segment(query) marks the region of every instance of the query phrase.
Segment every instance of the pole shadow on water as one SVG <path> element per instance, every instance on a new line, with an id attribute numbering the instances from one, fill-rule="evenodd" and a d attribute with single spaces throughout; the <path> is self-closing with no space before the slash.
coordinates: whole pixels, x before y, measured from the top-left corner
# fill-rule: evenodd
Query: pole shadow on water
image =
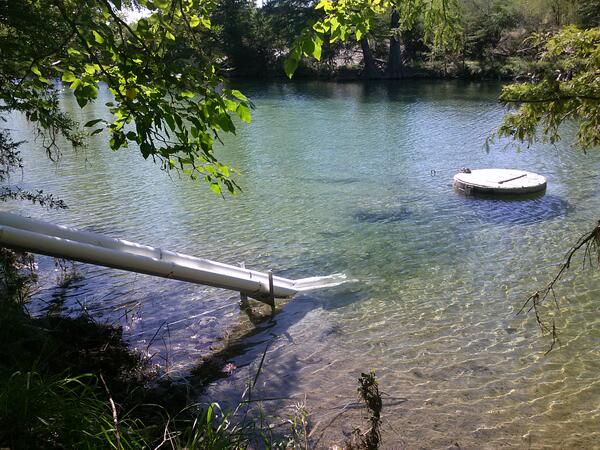
<path id="1" fill-rule="evenodd" d="M 335 309 L 364 299 L 365 294 L 360 292 L 337 287 L 318 294 L 301 294 L 277 307 L 276 311 L 272 315 L 268 312 L 269 308 L 255 304 L 246 312 L 251 325 L 236 324 L 229 332 L 231 337 L 226 340 L 220 349 L 206 357 L 191 371 L 190 384 L 201 392 L 211 383 L 229 376 L 228 366 L 235 370 L 249 366 L 260 360 L 267 347 L 276 339 L 286 339 L 293 344 L 293 339 L 289 332 L 290 328 L 303 320 L 308 314 L 316 309 Z M 280 385 L 275 381 L 270 380 L 269 389 L 277 391 L 284 398 L 288 393 L 288 387 L 294 384 L 296 369 L 287 366 L 285 381 Z M 325 326 L 322 332 L 324 337 L 339 333 L 339 328 L 334 324 Z"/>
<path id="2" fill-rule="evenodd" d="M 268 431 L 276 436 L 287 433 L 289 425 L 285 418 L 294 417 L 295 405 L 305 405 L 312 414 L 319 414 L 321 420 L 314 424 L 315 439 L 319 440 L 334 422 L 338 426 L 350 413 L 351 423 L 361 424 L 359 415 L 365 405 L 353 395 L 339 399 L 339 404 L 333 405 L 307 391 L 300 392 L 298 388 L 302 383 L 300 375 L 312 366 L 318 371 L 324 370 L 322 377 L 327 377 L 327 369 L 333 362 L 315 348 L 309 350 L 307 355 L 286 352 L 289 345 L 310 345 L 311 341 L 324 342 L 342 334 L 342 327 L 328 323 L 308 342 L 295 342 L 289 330 L 316 309 L 335 309 L 365 299 L 364 289 L 348 289 L 338 287 L 315 295 L 301 295 L 283 304 L 272 317 L 264 314 L 248 315 L 255 327 L 239 335 L 221 350 L 204 359 L 202 363 L 194 369 L 188 381 L 197 398 L 212 401 L 217 400 L 224 410 L 237 410 L 237 419 L 243 422 L 248 418 L 258 424 L 272 424 L 275 418 L 277 426 Z M 384 394 L 386 408 L 403 404 L 408 399 Z M 203 398 L 208 385 L 232 375 L 232 381 L 221 380 L 216 391 Z M 228 371 L 234 372 L 244 368 L 248 369 L 236 376 Z M 355 387 L 350 383 L 348 387 L 353 392 Z M 366 371 L 367 367 L 356 368 Z"/>

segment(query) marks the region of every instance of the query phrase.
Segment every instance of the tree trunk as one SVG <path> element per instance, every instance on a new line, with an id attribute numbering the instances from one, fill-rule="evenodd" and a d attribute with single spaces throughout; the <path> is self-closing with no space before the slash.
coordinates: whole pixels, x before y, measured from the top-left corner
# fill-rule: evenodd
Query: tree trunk
<path id="1" fill-rule="evenodd" d="M 381 73 L 379 69 L 376 65 L 370 47 L 367 37 L 363 37 L 360 41 L 361 46 L 363 54 L 363 58 L 364 66 L 362 74 L 362 77 L 366 79 L 374 79 L 381 78 Z"/>
<path id="2" fill-rule="evenodd" d="M 399 26 L 399 13 L 397 9 L 393 9 L 391 15 L 390 29 L 395 30 L 390 40 L 388 63 L 386 71 L 386 75 L 391 79 L 401 79 L 403 76 L 403 72 L 402 53 L 399 33 L 396 31 Z"/>

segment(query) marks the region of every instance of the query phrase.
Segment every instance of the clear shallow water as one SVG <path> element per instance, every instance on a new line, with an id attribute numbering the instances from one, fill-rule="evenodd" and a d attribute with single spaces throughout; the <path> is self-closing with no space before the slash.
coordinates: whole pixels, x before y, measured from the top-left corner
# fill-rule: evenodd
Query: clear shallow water
<path id="1" fill-rule="evenodd" d="M 359 372 L 375 369 L 383 391 L 390 396 L 384 404 L 384 443 L 390 448 L 446 448 L 457 443 L 462 448 L 594 448 L 600 441 L 600 277 L 594 272 L 573 271 L 558 290 L 561 309 L 557 319 L 562 346 L 545 357 L 550 341 L 541 337 L 532 316 L 514 316 L 527 295 L 551 278 L 568 247 L 598 219 L 600 155 L 576 152 L 567 145 L 534 147 L 521 153 L 498 144 L 488 154 L 481 147 L 486 136 L 499 122 L 504 110 L 496 103 L 498 85 L 412 82 L 398 85 L 365 86 L 358 84 L 241 85 L 257 106 L 251 126 L 241 126 L 237 136 L 226 139 L 222 157 L 240 170 L 239 182 L 245 191 L 235 198 L 220 199 L 188 180 L 170 179 L 131 150 L 113 154 L 98 136 L 84 153 L 66 151 L 58 167 L 45 159 L 34 140 L 24 147 L 26 170 L 21 184 L 57 193 L 72 207 L 64 212 L 45 211 L 25 205 L 1 205 L 8 209 L 107 234 L 230 263 L 239 263 L 292 278 L 343 272 L 358 282 L 299 296 L 282 306 L 280 312 L 242 339 L 238 355 L 230 359 L 239 369 L 210 387 L 207 396 L 236 402 L 269 345 L 254 397 L 306 398 L 319 434 L 355 395 Z M 190 370 L 227 336 L 248 327 L 248 319 L 238 310 L 236 293 L 82 265 L 84 279 L 63 290 L 53 287 L 53 262 L 41 257 L 42 282 L 31 309 L 87 310 L 107 320 L 121 320 L 132 343 L 175 371 Z M 452 191 L 451 178 L 460 167 L 502 167 L 532 170 L 549 178 L 546 196 L 524 202 L 464 198 Z M 323 446 L 360 423 L 362 412 L 350 408 L 327 428 L 320 442 Z M 267 414 L 287 415 L 290 399 L 263 403 Z M 26 124 L 16 116 L 7 125 L 20 137 L 30 137 Z M 73 100 L 65 97 L 65 108 L 78 112 Z M 83 112 L 82 122 L 97 115 L 92 109 Z"/>

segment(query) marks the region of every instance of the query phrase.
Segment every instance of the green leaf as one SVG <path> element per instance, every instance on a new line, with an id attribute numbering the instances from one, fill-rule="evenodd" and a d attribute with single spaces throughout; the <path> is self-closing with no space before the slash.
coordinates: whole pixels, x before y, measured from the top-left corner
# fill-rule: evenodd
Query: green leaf
<path id="1" fill-rule="evenodd" d="M 181 97 L 186 98 L 193 98 L 195 96 L 194 92 L 188 91 L 183 91 L 180 93 Z"/>
<path id="2" fill-rule="evenodd" d="M 241 120 L 247 123 L 251 123 L 251 115 L 249 110 L 248 107 L 242 104 L 239 104 L 236 111 Z"/>
<path id="3" fill-rule="evenodd" d="M 88 99 L 85 97 L 81 95 L 78 95 L 77 91 L 75 95 L 78 105 L 82 108 L 88 103 Z"/>
<path id="4" fill-rule="evenodd" d="M 76 79 L 71 83 L 70 87 L 72 90 L 76 90 L 82 85 L 82 81 L 80 79 Z"/>
<path id="5" fill-rule="evenodd" d="M 169 0 L 154 0 L 154 5 L 163 10 L 166 10 L 170 5 L 170 4 Z"/>
<path id="6" fill-rule="evenodd" d="M 41 73 L 37 65 L 33 64 L 31 68 L 31 72 L 33 73 L 39 77 L 41 77 Z"/>
<path id="7" fill-rule="evenodd" d="M 320 36 L 316 35 L 313 35 L 313 37 L 312 41 L 314 46 L 313 47 L 313 51 L 312 56 L 319 61 L 320 61 L 322 53 L 322 47 L 323 41 Z"/>
<path id="8" fill-rule="evenodd" d="M 93 99 L 97 98 L 97 96 L 98 92 L 96 87 L 92 84 L 87 84 L 81 89 L 82 93 L 82 95 L 84 95 L 89 99 Z"/>
<path id="9" fill-rule="evenodd" d="M 205 16 L 201 17 L 200 18 L 201 22 L 203 26 L 207 29 L 211 29 L 212 24 L 211 23 L 210 19 L 207 17 L 203 17 Z"/>
<path id="10" fill-rule="evenodd" d="M 217 121 L 222 130 L 226 132 L 235 132 L 235 127 L 229 115 L 225 113 L 222 113 L 218 115 Z"/>
<path id="11" fill-rule="evenodd" d="M 362 39 L 363 33 L 361 29 L 360 28 L 356 28 L 355 33 L 357 42 L 358 41 L 360 41 Z"/>
<path id="12" fill-rule="evenodd" d="M 67 70 L 63 72 L 62 77 L 61 76 L 62 81 L 69 83 L 75 82 L 77 79 L 77 78 L 73 72 Z"/>
<path id="13" fill-rule="evenodd" d="M 176 128 L 175 121 L 172 115 L 170 114 L 165 113 L 164 115 L 164 119 L 167 123 L 170 129 L 174 131 L 175 131 Z"/>
<path id="14" fill-rule="evenodd" d="M 232 100 L 226 99 L 224 99 L 224 102 L 227 110 L 230 111 L 236 111 L 237 107 L 238 107 L 238 103 Z"/>
<path id="15" fill-rule="evenodd" d="M 84 69 L 87 74 L 92 75 L 93 75 L 100 69 L 98 65 L 96 64 L 85 64 Z"/>
<path id="16" fill-rule="evenodd" d="M 90 121 L 89 121 L 85 123 L 84 127 L 86 128 L 91 127 L 99 123 L 104 121 L 104 119 L 95 119 Z"/>
<path id="17" fill-rule="evenodd" d="M 231 91 L 231 95 L 232 95 L 240 100 L 245 101 L 249 100 L 248 99 L 243 93 L 238 90 L 235 90 L 235 89 Z"/>
<path id="18" fill-rule="evenodd" d="M 175 37 L 171 32 L 167 30 L 165 33 L 165 37 L 170 40 L 173 41 L 175 41 Z"/>
<path id="19" fill-rule="evenodd" d="M 140 150 L 144 159 L 147 159 L 150 154 L 152 153 L 152 149 L 151 145 L 144 141 L 140 145 Z"/>
<path id="20" fill-rule="evenodd" d="M 196 15 L 193 15 L 189 20 L 190 27 L 194 28 L 198 26 L 201 22 L 200 18 Z"/>
<path id="21" fill-rule="evenodd" d="M 292 54 L 288 56 L 284 62 L 284 70 L 287 76 L 291 79 L 298 66 L 300 58 Z"/>
<path id="22" fill-rule="evenodd" d="M 104 43 L 104 39 L 96 30 L 92 30 L 93 35 L 96 42 L 100 44 Z"/>
<path id="23" fill-rule="evenodd" d="M 216 194 L 221 194 L 222 192 L 221 186 L 218 184 L 211 184 L 210 187 L 211 191 L 212 191 Z M 207 415 L 207 422 L 210 423 L 210 416 Z"/>

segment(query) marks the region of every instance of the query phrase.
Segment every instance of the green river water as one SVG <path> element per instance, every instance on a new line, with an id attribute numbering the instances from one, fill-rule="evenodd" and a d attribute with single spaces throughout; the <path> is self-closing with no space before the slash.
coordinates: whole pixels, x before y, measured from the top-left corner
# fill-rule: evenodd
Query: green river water
<path id="1" fill-rule="evenodd" d="M 356 399 L 356 379 L 362 371 L 375 370 L 384 393 L 384 448 L 600 448 L 600 275 L 574 267 L 557 290 L 560 312 L 548 307 L 543 314 L 555 315 L 561 345 L 545 356 L 551 339 L 541 336 L 532 315 L 515 316 L 527 295 L 551 279 L 569 246 L 600 217 L 600 155 L 569 148 L 569 129 L 558 146 L 536 145 L 520 152 L 499 142 L 486 153 L 482 144 L 505 112 L 496 100 L 500 85 L 447 82 L 410 82 L 378 85 L 317 83 L 239 85 L 256 104 L 251 126 L 240 125 L 237 136 L 228 136 L 219 155 L 240 171 L 238 181 L 244 191 L 234 198 L 219 199 L 200 183 L 168 176 L 134 150 L 110 152 L 102 135 L 93 137 L 88 148 L 78 153 L 65 149 L 58 165 L 48 161 L 24 120 L 14 115 L 5 126 L 30 142 L 24 145 L 25 172 L 13 182 L 57 194 L 71 207 L 64 211 L 47 211 L 24 204 L 4 204 L 1 208 L 134 241 L 261 270 L 273 269 L 276 274 L 293 278 L 342 272 L 354 281 L 330 289 L 304 294 L 282 304 L 274 318 L 251 327 L 237 305 L 237 293 L 79 264 L 84 277 L 64 290 L 53 285 L 54 264 L 50 258 L 38 258 L 42 276 L 31 310 L 76 312 L 84 307 L 96 317 L 122 323 L 128 340 L 170 371 L 187 374 L 230 334 L 243 334 L 229 360 L 238 369 L 210 385 L 205 396 L 235 405 L 269 345 L 254 394 L 255 398 L 286 398 L 263 402 L 265 414 L 289 415 L 288 405 L 305 398 L 323 447 L 361 423 L 362 411 L 344 406 Z M 451 179 L 461 167 L 521 168 L 545 175 L 549 185 L 544 197 L 522 201 L 465 198 L 452 191 Z M 102 101 L 80 113 L 73 99 L 65 96 L 64 105 L 84 121 L 102 114 Z"/>

